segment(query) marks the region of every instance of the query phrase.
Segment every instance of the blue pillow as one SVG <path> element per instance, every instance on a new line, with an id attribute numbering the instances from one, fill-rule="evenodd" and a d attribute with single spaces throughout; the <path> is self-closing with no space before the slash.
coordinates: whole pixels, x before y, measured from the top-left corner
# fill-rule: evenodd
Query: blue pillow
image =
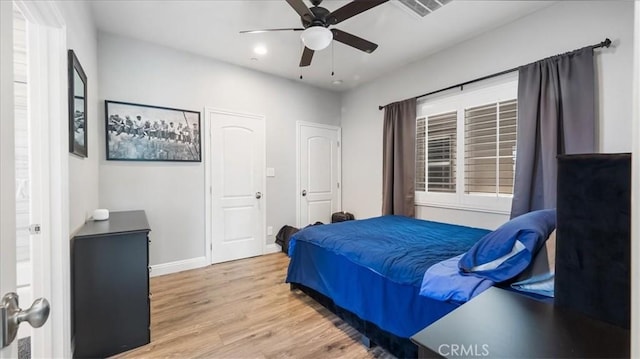
<path id="1" fill-rule="evenodd" d="M 461 272 L 498 282 L 502 282 L 518 275 L 529 266 L 533 257 L 541 247 L 554 229 L 556 224 L 556 209 L 549 209 L 531 212 L 512 219 L 494 231 L 487 234 L 479 241 L 460 259 L 458 266 Z"/>

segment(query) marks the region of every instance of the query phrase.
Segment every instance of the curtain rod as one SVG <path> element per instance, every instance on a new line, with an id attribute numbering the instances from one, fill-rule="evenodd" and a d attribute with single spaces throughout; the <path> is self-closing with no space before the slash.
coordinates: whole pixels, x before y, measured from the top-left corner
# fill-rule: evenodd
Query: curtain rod
<path id="1" fill-rule="evenodd" d="M 477 82 L 507 74 L 513 72 L 517 71 L 520 67 L 516 67 L 511 69 L 506 70 L 496 73 L 478 78 L 461 83 L 454 85 L 441 89 L 423 94 L 415 97 L 419 98 L 431 95 L 449 90 L 460 87 Z M 592 49 L 595 49 L 604 47 L 608 48 L 612 43 L 610 39 L 606 38 L 605 40 L 597 44 L 591 46 Z M 385 109 L 386 105 L 384 106 L 379 106 L 379 110 Z"/>

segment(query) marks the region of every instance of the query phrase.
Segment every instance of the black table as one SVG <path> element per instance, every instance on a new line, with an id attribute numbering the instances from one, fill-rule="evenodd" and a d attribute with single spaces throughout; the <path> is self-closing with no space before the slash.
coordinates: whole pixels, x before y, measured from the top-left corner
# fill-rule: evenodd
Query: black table
<path id="1" fill-rule="evenodd" d="M 571 310 L 531 299 L 514 292 L 492 287 L 413 336 L 411 340 L 418 345 L 420 358 L 446 357 L 487 357 L 510 358 L 524 357 L 539 358 L 618 358 L 630 356 L 630 334 L 629 330 L 590 318 Z"/>

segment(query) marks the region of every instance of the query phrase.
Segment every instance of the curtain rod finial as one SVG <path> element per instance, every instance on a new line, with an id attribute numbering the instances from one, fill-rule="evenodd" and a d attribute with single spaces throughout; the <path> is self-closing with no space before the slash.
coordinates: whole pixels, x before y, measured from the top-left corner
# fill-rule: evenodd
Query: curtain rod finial
<path id="1" fill-rule="evenodd" d="M 609 48 L 612 42 L 609 38 L 607 38 L 603 41 L 602 45 L 605 47 Z"/>
<path id="2" fill-rule="evenodd" d="M 385 107 L 386 106 L 378 106 L 379 110 L 383 110 Z"/>

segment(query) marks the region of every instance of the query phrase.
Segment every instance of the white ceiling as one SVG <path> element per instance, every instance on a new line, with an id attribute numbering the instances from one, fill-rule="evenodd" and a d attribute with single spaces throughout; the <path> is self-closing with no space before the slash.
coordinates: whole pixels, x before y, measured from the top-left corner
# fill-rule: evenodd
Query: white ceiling
<path id="1" fill-rule="evenodd" d="M 333 67 L 336 75 L 332 76 L 332 46 L 315 53 L 311 67 L 298 68 L 302 48 L 298 32 L 277 32 L 254 34 L 238 34 L 241 30 L 297 27 L 301 25 L 299 15 L 283 0 L 207 0 L 158 1 L 140 0 L 129 1 L 100 0 L 90 2 L 98 30 L 126 36 L 206 56 L 290 79 L 298 79 L 301 74 L 304 82 L 332 90 L 339 91 L 352 88 L 435 52 L 503 25 L 552 4 L 554 1 L 507 1 L 455 0 L 422 19 L 404 10 L 397 1 L 393 0 L 334 26 L 378 44 L 378 49 L 370 55 L 336 42 L 333 47 Z M 349 2 L 340 0 L 326 0 L 320 5 L 332 11 Z M 266 46 L 269 52 L 262 56 L 254 54 L 253 49 L 258 44 Z M 332 80 L 343 80 L 343 85 L 333 85 Z"/>

